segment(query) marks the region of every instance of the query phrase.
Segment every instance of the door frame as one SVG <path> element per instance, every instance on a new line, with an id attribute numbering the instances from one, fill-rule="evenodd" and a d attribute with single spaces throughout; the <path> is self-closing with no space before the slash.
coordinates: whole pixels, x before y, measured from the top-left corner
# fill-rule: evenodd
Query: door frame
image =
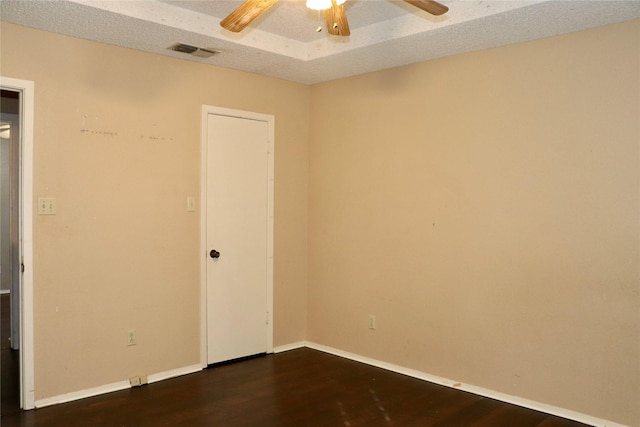
<path id="1" fill-rule="evenodd" d="M 20 120 L 21 126 L 20 155 L 19 168 L 20 166 L 19 223 L 20 258 L 23 268 L 20 283 L 21 290 L 20 295 L 21 302 L 20 307 L 20 404 L 23 409 L 35 409 L 34 360 L 34 332 L 33 309 L 33 159 L 34 133 L 34 95 L 35 85 L 33 81 L 24 80 L 0 76 L 0 85 L 2 89 L 20 92 Z"/>
<path id="2" fill-rule="evenodd" d="M 201 160 L 200 179 L 200 276 L 201 280 L 200 335 L 201 339 L 200 346 L 200 360 L 203 368 L 208 365 L 207 352 L 207 284 L 206 265 L 208 260 L 206 243 L 207 217 L 207 183 L 208 119 L 210 114 L 267 122 L 268 126 L 268 142 L 267 215 L 267 299 L 266 303 L 267 315 L 267 353 L 273 353 L 273 288 L 274 196 L 274 159 L 275 137 L 275 117 L 271 115 L 207 105 L 203 105 L 201 113 L 201 149 L 200 156 Z"/>

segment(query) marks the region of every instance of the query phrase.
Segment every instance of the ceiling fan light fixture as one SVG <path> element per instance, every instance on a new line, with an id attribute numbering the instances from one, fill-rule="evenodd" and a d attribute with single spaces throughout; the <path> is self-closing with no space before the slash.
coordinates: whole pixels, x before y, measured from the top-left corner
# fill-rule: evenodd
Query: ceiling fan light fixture
<path id="1" fill-rule="evenodd" d="M 332 6 L 332 1 L 330 0 L 307 0 L 306 3 L 306 7 L 310 9 L 317 10 L 323 10 L 330 9 Z M 345 0 L 336 0 L 336 4 L 339 5 L 344 4 Z"/>

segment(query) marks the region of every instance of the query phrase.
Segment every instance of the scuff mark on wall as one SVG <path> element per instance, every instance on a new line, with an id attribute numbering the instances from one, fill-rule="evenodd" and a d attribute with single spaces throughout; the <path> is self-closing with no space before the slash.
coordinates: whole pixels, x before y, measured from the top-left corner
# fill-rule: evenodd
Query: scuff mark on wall
<path id="1" fill-rule="evenodd" d="M 118 137 L 118 132 L 100 130 L 80 129 L 80 132 L 85 135 L 95 135 L 111 137 Z"/>

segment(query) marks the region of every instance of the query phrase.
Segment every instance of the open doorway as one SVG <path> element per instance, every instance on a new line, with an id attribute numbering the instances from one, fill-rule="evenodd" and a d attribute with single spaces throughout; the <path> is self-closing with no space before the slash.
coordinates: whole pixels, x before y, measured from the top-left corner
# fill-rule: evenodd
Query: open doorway
<path id="1" fill-rule="evenodd" d="M 0 140 L 2 144 L 0 151 L 0 220 L 2 235 L 0 247 L 0 296 L 2 300 L 0 311 L 2 326 L 0 333 L 2 353 L 1 368 L 1 410 L 3 418 L 8 412 L 35 408 L 33 312 L 33 168 L 34 92 L 34 83 L 30 81 L 0 76 Z"/>
<path id="2" fill-rule="evenodd" d="M 2 325 L 0 333 L 1 369 L 1 414 L 7 415 L 20 409 L 20 277 L 20 254 L 19 221 L 20 207 L 19 203 L 20 185 L 20 136 L 21 92 L 1 89 L 0 94 L 0 301 L 0 313 Z"/>

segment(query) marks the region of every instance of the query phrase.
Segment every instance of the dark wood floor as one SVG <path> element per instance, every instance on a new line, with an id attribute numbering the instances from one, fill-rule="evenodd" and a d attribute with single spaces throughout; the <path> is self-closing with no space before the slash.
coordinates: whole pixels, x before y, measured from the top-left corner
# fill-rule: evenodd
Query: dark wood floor
<path id="1" fill-rule="evenodd" d="M 0 330 L 0 349 L 10 348 L 10 294 L 0 294 L 0 317 L 1 321 Z"/>
<path id="2" fill-rule="evenodd" d="M 460 426 L 577 427 L 583 424 L 426 382 L 307 348 L 303 348 L 210 368 L 201 372 L 140 387 L 35 410 L 2 415 L 2 426 L 228 426 L 428 426 L 451 427 Z"/>
<path id="3" fill-rule="evenodd" d="M 0 297 L 0 353 L 0 421 L 4 420 L 4 415 L 15 414 L 20 411 L 19 402 L 19 352 L 10 349 L 10 294 L 2 294 Z"/>

